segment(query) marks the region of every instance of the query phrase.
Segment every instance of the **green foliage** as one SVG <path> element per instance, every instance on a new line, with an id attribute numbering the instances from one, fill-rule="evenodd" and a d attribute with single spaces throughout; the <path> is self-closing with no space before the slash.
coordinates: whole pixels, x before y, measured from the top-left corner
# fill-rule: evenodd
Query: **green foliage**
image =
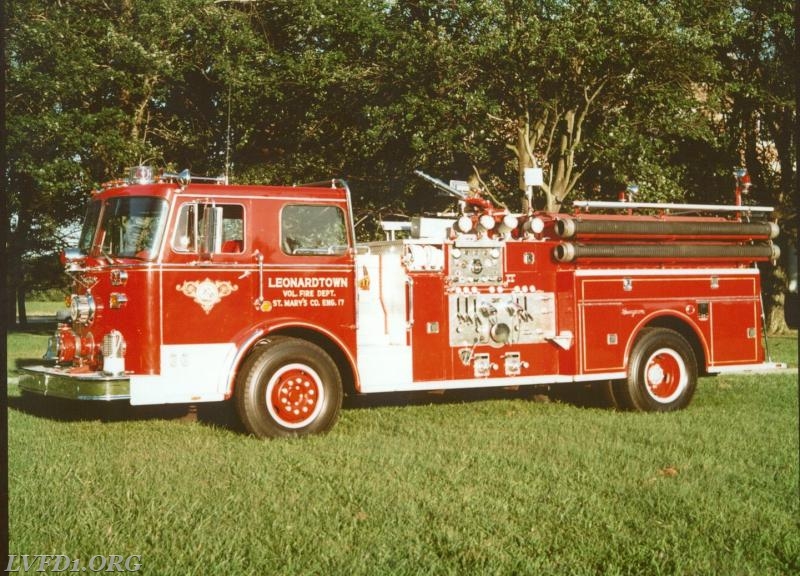
<path id="1" fill-rule="evenodd" d="M 194 0 L 35 2 L 23 0 L 9 4 L 6 99 L 8 167 L 5 177 L 12 217 L 8 259 L 18 292 L 32 279 L 32 255 L 51 254 L 69 241 L 63 227 L 79 219 L 87 190 L 138 162 L 208 174 L 227 172 L 239 182 L 295 183 L 337 176 L 350 181 L 358 218 L 368 230 L 381 215 L 443 210 L 451 205 L 411 174 L 416 167 L 441 176 L 467 178 L 475 167 L 502 202 L 517 207 L 519 169 L 535 162 L 545 168 L 549 205 L 573 194 L 611 198 L 629 181 L 639 182 L 643 198 L 716 201 L 729 196 L 732 166 L 740 164 L 739 149 L 754 176 L 753 201 L 778 205 L 791 224 L 792 127 L 795 114 L 790 82 L 794 69 L 790 1 L 745 0 L 640 2 L 636 0 L 457 1 L 415 0 L 315 0 L 252 2 Z"/>
<path id="2" fill-rule="evenodd" d="M 208 140 L 224 135 L 223 122 L 202 131 L 207 119 L 182 96 L 192 86 L 192 101 L 208 106 L 220 120 L 225 116 L 206 86 L 217 75 L 213 65 L 228 30 L 220 9 L 192 0 L 165 0 L 156 2 L 14 2 L 10 4 L 6 101 L 8 169 L 5 174 L 11 215 L 8 254 L 11 302 L 35 286 L 33 273 L 35 258 L 52 255 L 73 240 L 66 229 L 84 213 L 86 192 L 101 182 L 121 174 L 125 166 L 148 162 L 162 165 L 173 159 L 191 164 L 183 127 L 192 125 L 191 147 L 209 149 Z"/>

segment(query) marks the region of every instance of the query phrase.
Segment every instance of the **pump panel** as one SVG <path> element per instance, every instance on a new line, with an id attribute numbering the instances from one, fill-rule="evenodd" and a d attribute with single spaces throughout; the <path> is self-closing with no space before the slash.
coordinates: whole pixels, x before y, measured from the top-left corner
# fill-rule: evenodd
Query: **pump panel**
<path id="1" fill-rule="evenodd" d="M 477 344 L 487 344 L 498 347 L 508 344 L 524 344 L 539 343 L 555 336 L 555 299 L 552 293 L 538 293 L 499 293 L 457 294 L 449 296 L 449 322 L 450 330 L 449 339 L 451 347 L 470 346 Z"/>
<path id="2" fill-rule="evenodd" d="M 503 273 L 502 250 L 501 245 L 492 243 L 475 245 L 457 243 L 449 252 L 449 280 L 454 285 L 496 285 L 503 282 Z"/>

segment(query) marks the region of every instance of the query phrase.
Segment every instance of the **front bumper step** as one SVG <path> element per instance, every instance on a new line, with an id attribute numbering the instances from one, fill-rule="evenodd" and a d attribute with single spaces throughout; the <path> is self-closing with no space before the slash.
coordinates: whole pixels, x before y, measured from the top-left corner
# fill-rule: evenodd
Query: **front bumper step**
<path id="1" fill-rule="evenodd" d="M 114 401 L 114 400 L 130 400 L 130 382 L 128 377 L 110 376 L 98 372 L 84 373 L 75 373 L 61 368 L 42 366 L 28 366 L 23 369 L 18 385 L 21 391 L 47 396 L 77 400 Z"/>

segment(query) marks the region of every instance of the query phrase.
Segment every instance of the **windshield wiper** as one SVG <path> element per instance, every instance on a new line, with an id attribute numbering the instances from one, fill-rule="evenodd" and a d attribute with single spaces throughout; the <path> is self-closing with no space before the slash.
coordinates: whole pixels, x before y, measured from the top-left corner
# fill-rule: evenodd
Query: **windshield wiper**
<path id="1" fill-rule="evenodd" d="M 95 249 L 106 259 L 108 264 L 116 264 L 116 262 L 112 256 L 103 249 L 102 245 L 98 245 L 100 244 L 94 246 L 94 250 Z"/>

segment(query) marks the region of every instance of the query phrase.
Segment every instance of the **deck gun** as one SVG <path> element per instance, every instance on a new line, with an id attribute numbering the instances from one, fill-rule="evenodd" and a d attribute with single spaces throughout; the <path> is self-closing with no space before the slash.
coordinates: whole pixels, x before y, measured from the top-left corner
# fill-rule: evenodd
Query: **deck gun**
<path id="1" fill-rule="evenodd" d="M 414 174 L 422 178 L 427 181 L 435 187 L 458 199 L 459 200 L 467 200 L 468 196 L 466 192 L 457 189 L 445 183 L 441 180 L 425 173 L 420 170 L 414 170 Z"/>

